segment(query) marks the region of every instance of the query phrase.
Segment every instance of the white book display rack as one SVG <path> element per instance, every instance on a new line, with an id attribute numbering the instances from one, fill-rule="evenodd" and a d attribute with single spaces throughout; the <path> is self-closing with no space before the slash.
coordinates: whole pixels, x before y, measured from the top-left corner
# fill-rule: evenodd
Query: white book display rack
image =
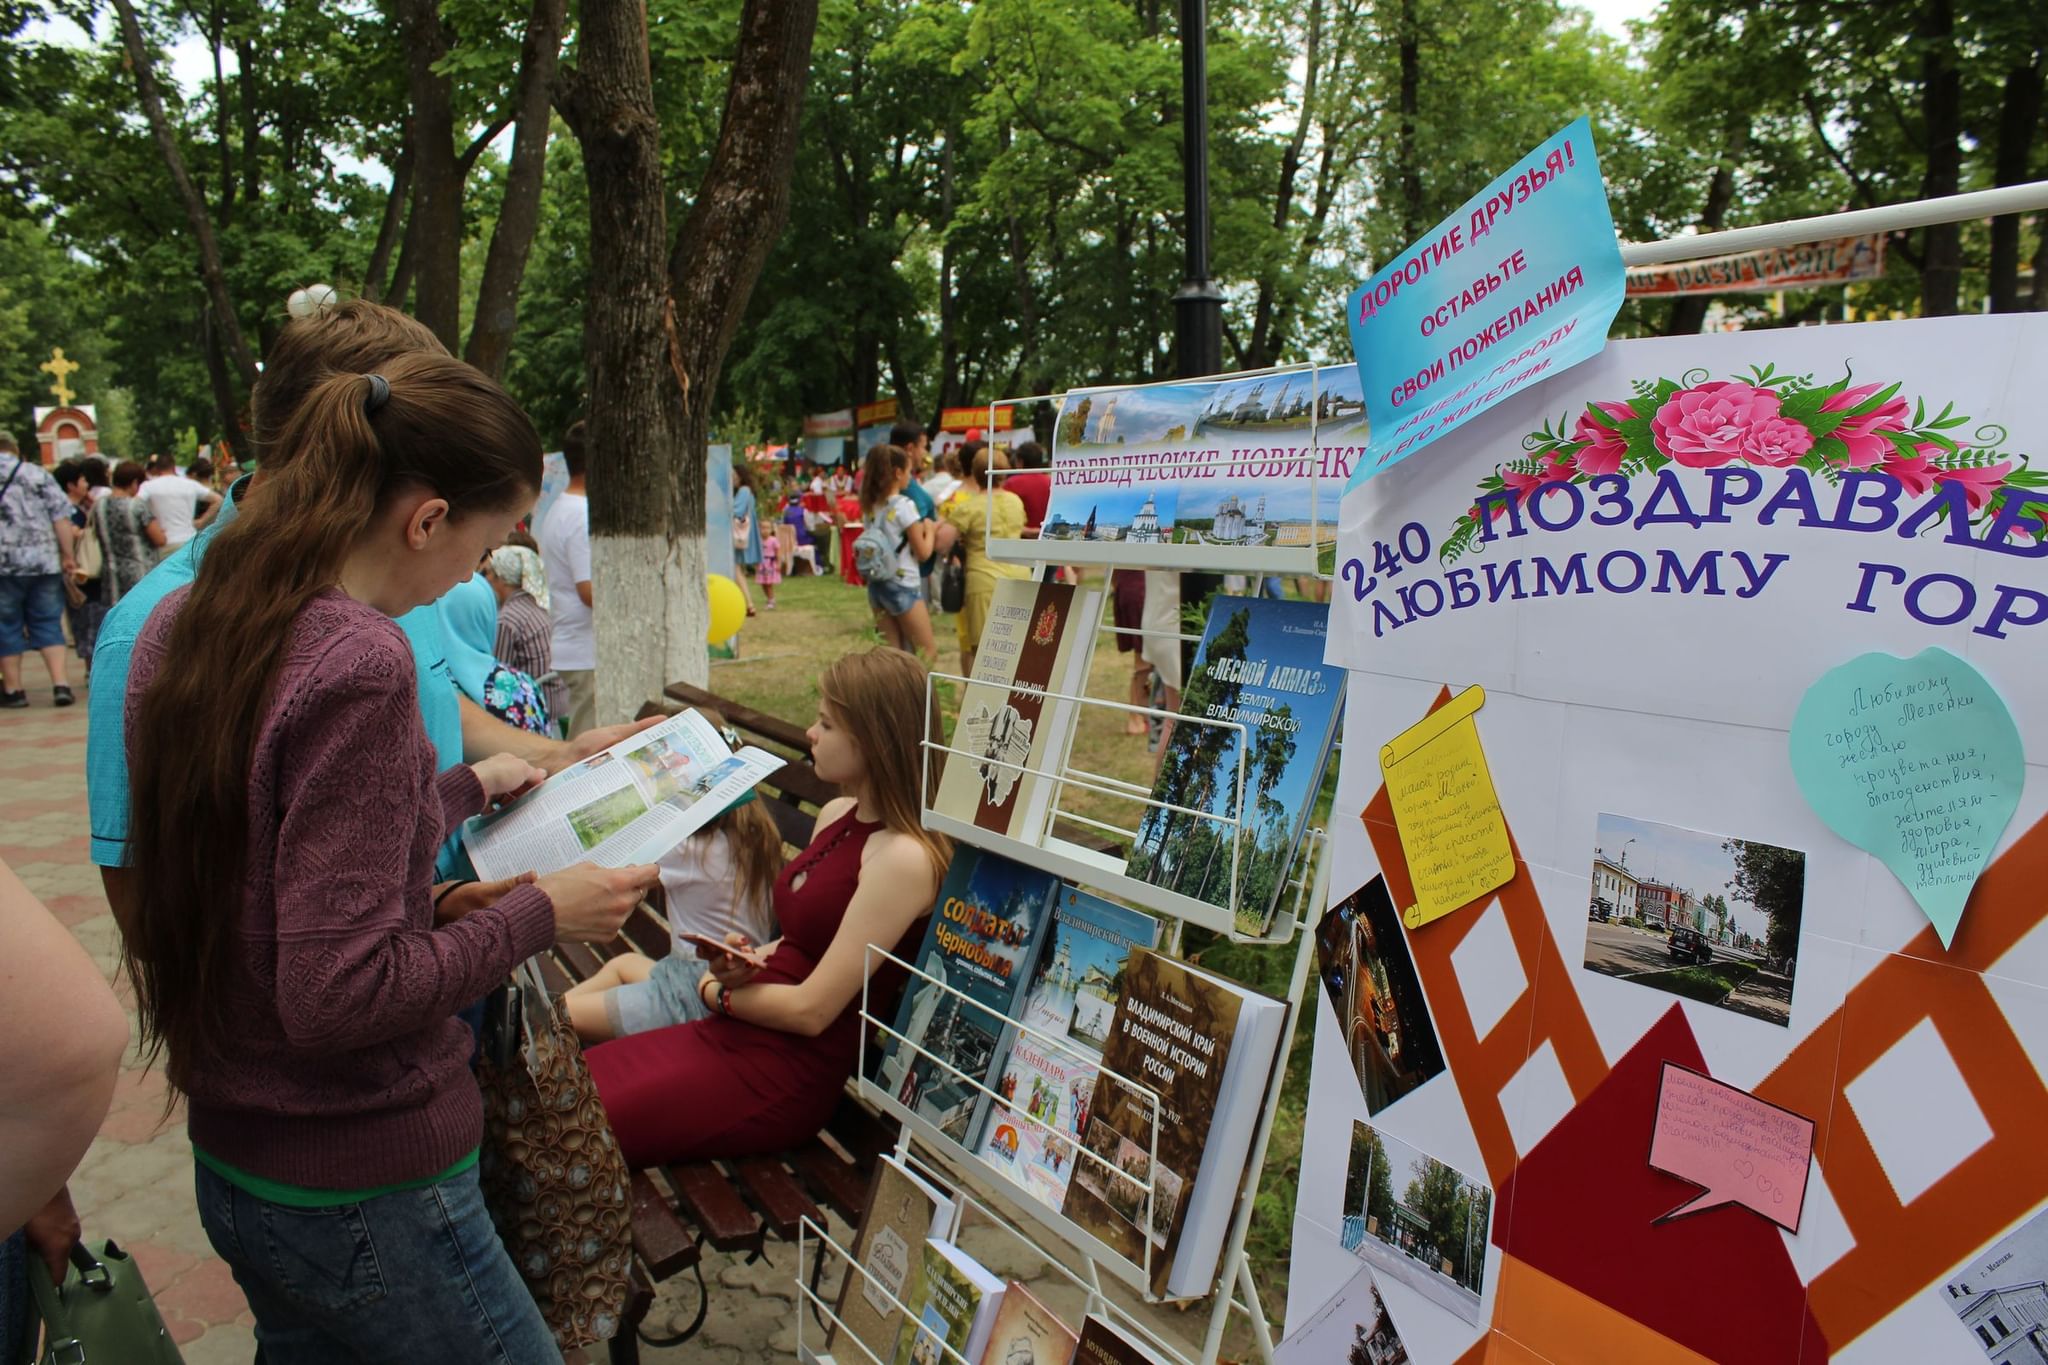
<path id="1" fill-rule="evenodd" d="M 1252 932 L 1241 920 L 1237 833 L 1244 825 L 1246 743 L 1235 745 L 1240 760 L 1225 813 L 1172 804 L 1129 782 L 1092 769 L 1071 749 L 1074 726 L 1042 779 L 1053 783 L 1051 815 L 1037 841 L 1019 840 L 934 809 L 928 762 L 922 821 L 928 828 L 1161 916 L 1163 951 L 1179 955 L 1182 925 L 1196 925 L 1244 943 L 1295 947 L 1281 1036 L 1210 1294 L 1202 1343 L 1194 1350 L 1163 1339 L 1105 1294 L 1116 1283 L 1144 1302 L 1161 1302 L 1150 1292 L 1153 1248 L 1148 1240 L 1135 1261 L 1025 1192 L 868 1076 L 866 1048 L 878 1036 L 925 1059 L 1015 1122 L 1047 1128 L 1046 1121 L 897 1032 L 895 1019 L 863 996 L 862 1096 L 901 1123 L 897 1154 L 913 1168 L 956 1191 L 963 1207 L 1040 1257 L 1052 1272 L 1087 1293 L 1087 1312 L 1107 1317 L 1174 1365 L 1214 1365 L 1233 1310 L 1246 1316 L 1258 1360 L 1273 1361 L 1273 1333 L 1244 1246 L 1314 949 L 1313 934 L 1300 932 L 1322 913 L 1328 892 L 1327 835 L 1308 829 L 1285 875 L 1270 923 Z M 1304 545 L 1238 545 L 1031 539 L 989 541 L 990 558 L 1035 565 L 1080 564 L 1226 574 L 1318 574 L 1318 548 L 1334 529 L 1317 515 L 1320 470 L 1309 475 L 1310 525 Z M 1125 842 L 1153 807 L 1227 827 L 1232 854 L 1229 894 L 1219 906 L 1128 876 L 1120 856 L 1061 837 L 1054 828 L 1089 829 Z M 909 988 L 942 991 L 953 1007 L 979 1010 L 1052 1052 L 1078 1055 L 1074 1045 L 1001 1013 L 879 947 L 869 947 L 871 968 L 894 963 L 909 975 Z M 847 1274 L 874 1280 L 826 1230 L 806 1222 L 797 1281 L 814 1323 L 836 1323 L 833 1307 L 818 1294 L 812 1257 L 845 1262 Z M 835 1360 L 799 1321 L 799 1357 L 841 1365 L 889 1365 L 844 1331 L 837 1335 Z M 1048 699 L 1117 712 L 1244 732 L 1243 722 L 1206 719 L 1082 695 L 1048 693 Z M 1311 397 L 1310 462 L 1317 463 L 1315 431 L 1323 407 L 1313 366 L 1293 366 L 1187 382 L 1193 384 L 1305 375 Z M 1175 459 L 1139 454 L 1132 461 L 1152 476 L 1231 463 L 1238 455 Z M 972 679 L 935 672 L 927 693 L 927 721 L 957 721 L 939 713 L 943 691 L 959 698 Z M 989 763 L 1023 772 L 1018 764 L 927 740 L 933 760 Z M 1112 799 L 1088 813 L 1063 808 L 1070 790 Z M 1114 1076 L 1145 1102 L 1157 1114 L 1158 1093 L 1131 1078 Z M 935 1357 L 951 1365 L 980 1365 L 935 1342 Z M 1128 814 L 1129 828 L 1102 815 L 1104 804 Z M 1104 1160 L 1073 1142 L 1076 1162 Z M 990 1192 L 1013 1212 L 1002 1212 L 976 1194 Z M 1156 1192 L 1150 1183 L 1139 1182 L 1147 1211 Z"/>

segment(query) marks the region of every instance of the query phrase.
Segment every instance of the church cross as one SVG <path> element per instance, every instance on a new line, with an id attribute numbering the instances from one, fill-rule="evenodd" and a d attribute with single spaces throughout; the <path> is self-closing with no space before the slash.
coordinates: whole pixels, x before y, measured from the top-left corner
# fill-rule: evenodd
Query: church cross
<path id="1" fill-rule="evenodd" d="M 67 384 L 68 376 L 81 367 L 77 362 L 66 359 L 62 347 L 53 348 L 51 359 L 39 365 L 39 369 L 52 375 L 54 380 L 50 391 L 58 400 L 60 406 L 69 406 L 76 393 Z"/>

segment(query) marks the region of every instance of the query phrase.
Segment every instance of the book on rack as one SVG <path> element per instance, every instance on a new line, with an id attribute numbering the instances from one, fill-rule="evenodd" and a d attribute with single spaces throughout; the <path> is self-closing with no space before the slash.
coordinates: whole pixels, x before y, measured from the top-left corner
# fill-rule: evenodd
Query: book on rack
<path id="1" fill-rule="evenodd" d="M 1085 1319 L 1072 1365 L 1164 1365 L 1162 1358 L 1150 1348 L 1100 1315 L 1090 1315 Z"/>
<path id="2" fill-rule="evenodd" d="M 1133 947 L 1153 948 L 1159 938 L 1158 920 L 1070 885 L 1061 887 L 1056 899 L 1049 937 L 1033 971 L 1018 1018 L 1030 1032 L 1011 1030 L 1004 1051 L 1007 1055 L 994 1089 L 1023 1113 L 992 1103 L 976 1149 L 977 1155 L 1045 1205 L 1061 1208 L 1074 1167 L 1074 1146 L 1086 1124 L 1103 1046 L 1109 1038 L 1126 962 Z M 1047 1039 L 1064 1040 L 1071 1046 L 1063 1049 Z"/>
<path id="3" fill-rule="evenodd" d="M 968 1144 L 986 1109 L 987 1092 L 1002 1061 L 999 1046 L 1027 983 L 1059 883 L 1056 877 L 963 843 L 957 845 L 915 964 L 925 976 L 911 975 L 897 1012 L 893 1034 L 887 1036 L 876 1082 L 910 1110 L 962 1145 Z"/>
<path id="4" fill-rule="evenodd" d="M 910 1304 L 918 1293 L 925 1243 L 932 1238 L 950 1239 L 956 1231 L 957 1206 L 950 1194 L 907 1167 L 892 1154 L 884 1154 L 871 1181 L 867 1205 L 851 1251 L 854 1266 L 848 1268 L 834 1311 L 847 1332 L 878 1359 L 889 1360 L 903 1334 L 904 1314 L 898 1303 Z M 841 1331 L 836 1325 L 827 1337 L 826 1348 L 830 1352 Z"/>
<path id="5" fill-rule="evenodd" d="M 1238 827 L 1156 806 L 1147 808 L 1131 846 L 1125 875 L 1219 907 L 1231 905 L 1234 843 L 1238 889 L 1236 922 L 1241 933 L 1262 934 L 1268 930 L 1324 774 L 1344 696 L 1346 671 L 1323 663 L 1329 608 L 1316 602 L 1218 596 L 1211 600 L 1206 626 L 1181 698 L 1182 718 L 1239 722 L 1243 731 L 1177 721 L 1161 759 L 1151 799 L 1242 821 Z"/>
<path id="6" fill-rule="evenodd" d="M 979 1359 L 979 1365 L 1070 1365 L 1078 1344 L 1078 1336 L 1021 1284 L 1013 1281 L 1007 1288 L 986 1345 Z"/>
<path id="7" fill-rule="evenodd" d="M 979 1360 L 1006 1294 L 1006 1284 L 952 1242 L 934 1238 L 924 1244 L 922 1274 L 916 1298 L 908 1302 L 914 1316 L 907 1322 L 895 1355 L 895 1365 L 940 1365 L 951 1360 L 937 1345 L 941 1341 L 969 1362 Z"/>
<path id="8" fill-rule="evenodd" d="M 1045 694 L 1079 695 L 1086 682 L 1101 612 L 1102 590 L 1023 579 L 999 579 L 977 649 L 972 677 L 963 692 L 948 759 L 931 802 L 935 812 L 1029 843 L 1037 843 L 1044 830 L 1054 788 L 1048 776 L 1065 763 L 1077 703 Z"/>
<path id="9" fill-rule="evenodd" d="M 1078 1162 L 1064 1205 L 1064 1214 L 1135 1265 L 1150 1263 L 1152 1291 L 1166 1298 L 1202 1296 L 1212 1284 L 1276 1054 L 1286 1005 L 1236 982 L 1146 949 L 1133 949 L 1102 1062 L 1105 1075 L 1099 1076 Z M 1151 1095 L 1135 1090 L 1128 1080 L 1157 1094 L 1157 1124 Z"/>

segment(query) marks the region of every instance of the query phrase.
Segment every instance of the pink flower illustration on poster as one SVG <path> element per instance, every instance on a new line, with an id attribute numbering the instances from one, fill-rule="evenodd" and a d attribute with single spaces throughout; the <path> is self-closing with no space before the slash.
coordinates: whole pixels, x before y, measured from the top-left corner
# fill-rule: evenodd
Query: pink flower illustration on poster
<path id="1" fill-rule="evenodd" d="M 1602 488 L 1671 466 L 1709 470 L 1729 466 L 1800 471 L 1813 482 L 1835 485 L 1850 473 L 1895 481 L 1903 499 L 1960 498 L 1952 513 L 1982 526 L 1998 518 L 2015 490 L 2048 490 L 2048 473 L 2031 470 L 2026 455 L 2000 449 L 2008 433 L 1994 424 L 1977 425 L 1948 402 L 1933 412 L 1925 399 L 1901 396 L 1902 383 L 1854 383 L 1848 373 L 1831 383 L 1758 365 L 1746 375 L 1717 379 L 1700 369 L 1674 379 L 1635 380 L 1631 399 L 1598 399 L 1522 438 L 1523 456 L 1502 463 L 1479 486 L 1479 497 L 1445 538 L 1438 555 L 1449 563 L 1470 550 L 1483 525 L 1570 485 L 1602 480 Z M 2003 530 L 2008 537 L 2048 539 L 2048 503 L 2020 507 Z"/>

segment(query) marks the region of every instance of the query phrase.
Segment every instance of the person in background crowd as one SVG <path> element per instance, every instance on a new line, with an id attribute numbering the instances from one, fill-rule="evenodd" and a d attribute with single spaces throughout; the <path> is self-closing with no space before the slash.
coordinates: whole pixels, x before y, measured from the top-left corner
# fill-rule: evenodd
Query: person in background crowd
<path id="1" fill-rule="evenodd" d="M 508 543 L 486 558 L 483 573 L 498 600 L 497 629 L 493 648 L 497 658 L 538 681 L 556 734 L 566 713 L 567 694 L 552 666 L 552 623 L 539 597 L 547 592 L 538 554 L 529 549 Z"/>
<path id="2" fill-rule="evenodd" d="M 776 1152 L 810 1138 L 830 1115 L 859 1060 L 862 990 L 871 969 L 870 1005 L 888 1018 L 905 973 L 867 950 L 880 943 L 905 960 L 915 952 L 951 852 L 949 842 L 920 825 L 920 772 L 924 731 L 926 670 L 912 655 L 885 648 L 842 657 L 821 675 L 819 714 L 809 733 L 817 776 L 848 794 L 822 808 L 810 843 L 777 877 L 771 901 L 782 938 L 760 945 L 766 964 L 757 969 L 730 955 L 713 958 L 699 991 L 713 1016 L 600 1044 L 584 1054 L 622 1150 L 631 1167 Z M 746 948 L 752 941 L 735 931 L 725 941 Z"/>
<path id="3" fill-rule="evenodd" d="M 195 458 L 185 471 L 185 476 L 210 491 L 214 491 L 214 465 L 208 457 L 202 455 Z"/>
<path id="4" fill-rule="evenodd" d="M 1117 568 L 1111 575 L 1113 624 L 1120 631 L 1137 632 L 1143 627 L 1146 596 L 1146 576 L 1142 569 Z M 1135 706 L 1150 705 L 1152 667 L 1144 655 L 1142 635 L 1119 633 L 1116 637 L 1117 651 L 1132 654 L 1133 669 L 1129 689 L 1129 703 Z M 1124 733 L 1135 736 L 1147 735 L 1149 729 L 1146 717 L 1133 713 L 1126 713 Z"/>
<path id="5" fill-rule="evenodd" d="M 736 580 L 746 603 L 747 616 L 757 615 L 747 581 L 756 574 L 762 559 L 762 545 L 759 498 L 754 485 L 754 474 L 742 459 L 733 461 L 730 466 L 730 480 L 732 500 L 732 530 Z"/>
<path id="6" fill-rule="evenodd" d="M 76 569 L 72 505 L 46 470 L 21 458 L 13 433 L 0 430 L 0 708 L 28 707 L 21 660 L 25 648 L 39 652 L 49 673 L 55 706 L 68 707 L 76 700 L 68 681 L 63 621 L 66 599 L 62 584 Z"/>
<path id="7" fill-rule="evenodd" d="M 8 1039 L 8 1059 L 0 1074 L 0 1196 L 0 1362 L 27 1360 L 25 1336 L 29 1320 L 28 1255 L 41 1257 L 56 1283 L 62 1281 L 69 1251 L 81 1232 L 66 1184 L 107 1115 L 129 1034 L 127 1016 L 91 956 L 4 863 L 0 863 L 0 1035 Z"/>
<path id="8" fill-rule="evenodd" d="M 1145 588 L 1141 624 L 1148 633 L 1141 637 L 1141 660 L 1150 666 L 1157 707 L 1170 713 L 1179 712 L 1183 677 L 1183 656 L 1181 634 L 1182 577 L 1177 573 L 1144 570 Z M 1148 752 L 1162 757 L 1173 728 L 1173 720 L 1149 720 Z"/>
<path id="9" fill-rule="evenodd" d="M 773 609 L 776 605 L 775 593 L 787 570 L 783 560 L 785 546 L 780 532 L 783 501 L 779 491 L 771 491 L 757 516 L 757 527 L 762 539 L 762 559 L 756 570 L 756 580 L 762 590 L 766 609 Z"/>
<path id="10" fill-rule="evenodd" d="M 998 579 L 1029 577 L 1029 571 L 1022 565 L 997 562 L 988 556 L 989 518 L 993 518 L 993 536 L 1012 540 L 1022 535 L 1025 512 L 1021 500 L 1005 488 L 993 487 L 988 470 L 1008 468 L 1006 455 L 982 441 L 970 440 L 960 452 L 968 473 L 961 492 L 945 508 L 941 553 L 950 553 L 955 543 L 963 545 L 966 575 L 962 608 L 956 617 L 962 673 L 972 675 L 974 658 Z"/>
<path id="11" fill-rule="evenodd" d="M 174 461 L 160 455 L 142 486 L 139 494 L 148 505 L 155 520 L 164 529 L 167 552 L 180 548 L 209 523 L 222 505 L 222 499 L 203 484 L 179 474 Z"/>
<path id="12" fill-rule="evenodd" d="M 1051 494 L 1051 475 L 1045 471 L 1048 463 L 1043 447 L 1035 441 L 1025 441 L 1015 447 L 1012 458 L 1016 467 L 1023 471 L 1001 479 L 1001 486 L 1014 494 L 1022 501 L 1025 511 L 1025 535 L 1036 538 L 1042 526 Z"/>
<path id="13" fill-rule="evenodd" d="M 830 467 L 826 481 L 826 492 L 836 503 L 848 497 L 857 496 L 856 477 L 846 463 L 843 462 Z"/>
<path id="14" fill-rule="evenodd" d="M 114 469 L 114 494 L 94 510 L 95 532 L 100 538 L 103 559 L 102 578 L 104 603 L 110 610 L 150 572 L 160 551 L 168 544 L 164 529 L 156 521 L 147 502 L 139 497 L 144 472 L 134 461 L 123 461 Z"/>
<path id="15" fill-rule="evenodd" d="M 596 718 L 594 620 L 587 489 L 585 484 L 587 424 L 579 419 L 563 437 L 563 454 L 569 477 L 565 491 L 557 497 L 536 536 L 546 569 L 550 614 L 553 621 L 552 662 L 568 696 L 567 733 L 572 738 L 594 727 Z"/>
<path id="16" fill-rule="evenodd" d="M 816 543 L 808 524 L 809 518 L 800 497 L 793 497 L 787 502 L 782 515 L 782 523 L 790 528 L 792 542 L 798 551 L 807 546 L 812 548 L 811 562 L 813 569 L 821 571 L 823 566 L 818 564 Z M 793 560 L 802 558 L 801 554 L 793 556 Z"/>
<path id="17" fill-rule="evenodd" d="M 89 501 L 96 503 L 111 494 L 110 477 L 110 465 L 99 455 L 85 456 L 82 462 L 87 480 Z"/>
<path id="18" fill-rule="evenodd" d="M 330 374 L 302 400 L 281 439 L 293 459 L 212 543 L 192 584 L 166 597 L 136 643 L 128 708 L 138 897 L 124 940 L 146 1047 L 186 1102 L 201 1226 L 248 1299 L 266 1361 L 558 1362 L 561 1354 L 484 1208 L 477 1177 L 482 1101 L 468 1069 L 472 1035 L 454 1013 L 553 942 L 609 939 L 657 870 L 576 865 L 448 909 L 434 900 L 435 859 L 447 828 L 538 783 L 543 772 L 510 753 L 442 770 L 420 721 L 410 644 L 394 618 L 438 601 L 533 507 L 541 479 L 541 443 L 517 403 L 479 372 L 448 357 L 414 352 L 366 374 Z"/>
<path id="19" fill-rule="evenodd" d="M 60 461 L 51 474 L 71 505 L 70 519 L 73 527 L 75 569 L 64 582 L 73 645 L 81 660 L 89 667 L 98 626 L 107 609 L 102 596 L 103 556 L 94 526 L 92 489 L 85 459 Z"/>
<path id="20" fill-rule="evenodd" d="M 612 957 L 597 974 L 571 988 L 564 997 L 573 1025 L 585 1043 L 601 1042 L 707 1017 L 710 1012 L 700 993 L 707 957 L 678 936 L 689 931 L 724 941 L 736 934 L 743 942 L 766 943 L 776 936 L 773 898 L 776 881 L 785 860 L 781 835 L 774 821 L 750 791 L 659 861 L 668 915 L 675 938 L 668 955 L 657 961 L 632 952 Z M 736 750 L 743 741 L 714 711 L 701 711 Z"/>
<path id="21" fill-rule="evenodd" d="M 871 449 L 863 466 L 859 511 L 865 525 L 879 525 L 893 550 L 891 570 L 867 578 L 866 589 L 878 629 L 889 646 L 917 653 L 929 665 L 936 661 L 936 646 L 919 574 L 919 562 L 931 556 L 935 535 L 932 522 L 920 516 L 904 491 L 910 480 L 910 459 L 904 451 L 886 443 Z"/>
<path id="22" fill-rule="evenodd" d="M 961 465 L 957 451 L 949 450 L 939 454 L 934 461 L 934 470 L 923 482 L 923 488 L 933 503 L 935 512 L 944 508 L 961 486 Z"/>
<path id="23" fill-rule="evenodd" d="M 904 451 L 909 461 L 909 477 L 902 491 L 913 504 L 922 520 L 930 526 L 936 526 L 936 504 L 921 482 L 929 473 L 929 437 L 923 429 L 911 423 L 899 422 L 892 427 L 890 442 Z M 937 561 L 935 550 L 921 557 L 918 564 L 921 594 L 929 613 L 937 610 L 932 587 L 932 577 Z"/>
<path id="24" fill-rule="evenodd" d="M 480 572 L 449 592 L 434 604 L 442 619 L 455 686 L 463 695 L 505 723 L 538 734 L 553 736 L 555 732 L 550 712 L 537 678 L 501 660 L 495 651 L 498 632 L 498 601 L 492 583 Z"/>

